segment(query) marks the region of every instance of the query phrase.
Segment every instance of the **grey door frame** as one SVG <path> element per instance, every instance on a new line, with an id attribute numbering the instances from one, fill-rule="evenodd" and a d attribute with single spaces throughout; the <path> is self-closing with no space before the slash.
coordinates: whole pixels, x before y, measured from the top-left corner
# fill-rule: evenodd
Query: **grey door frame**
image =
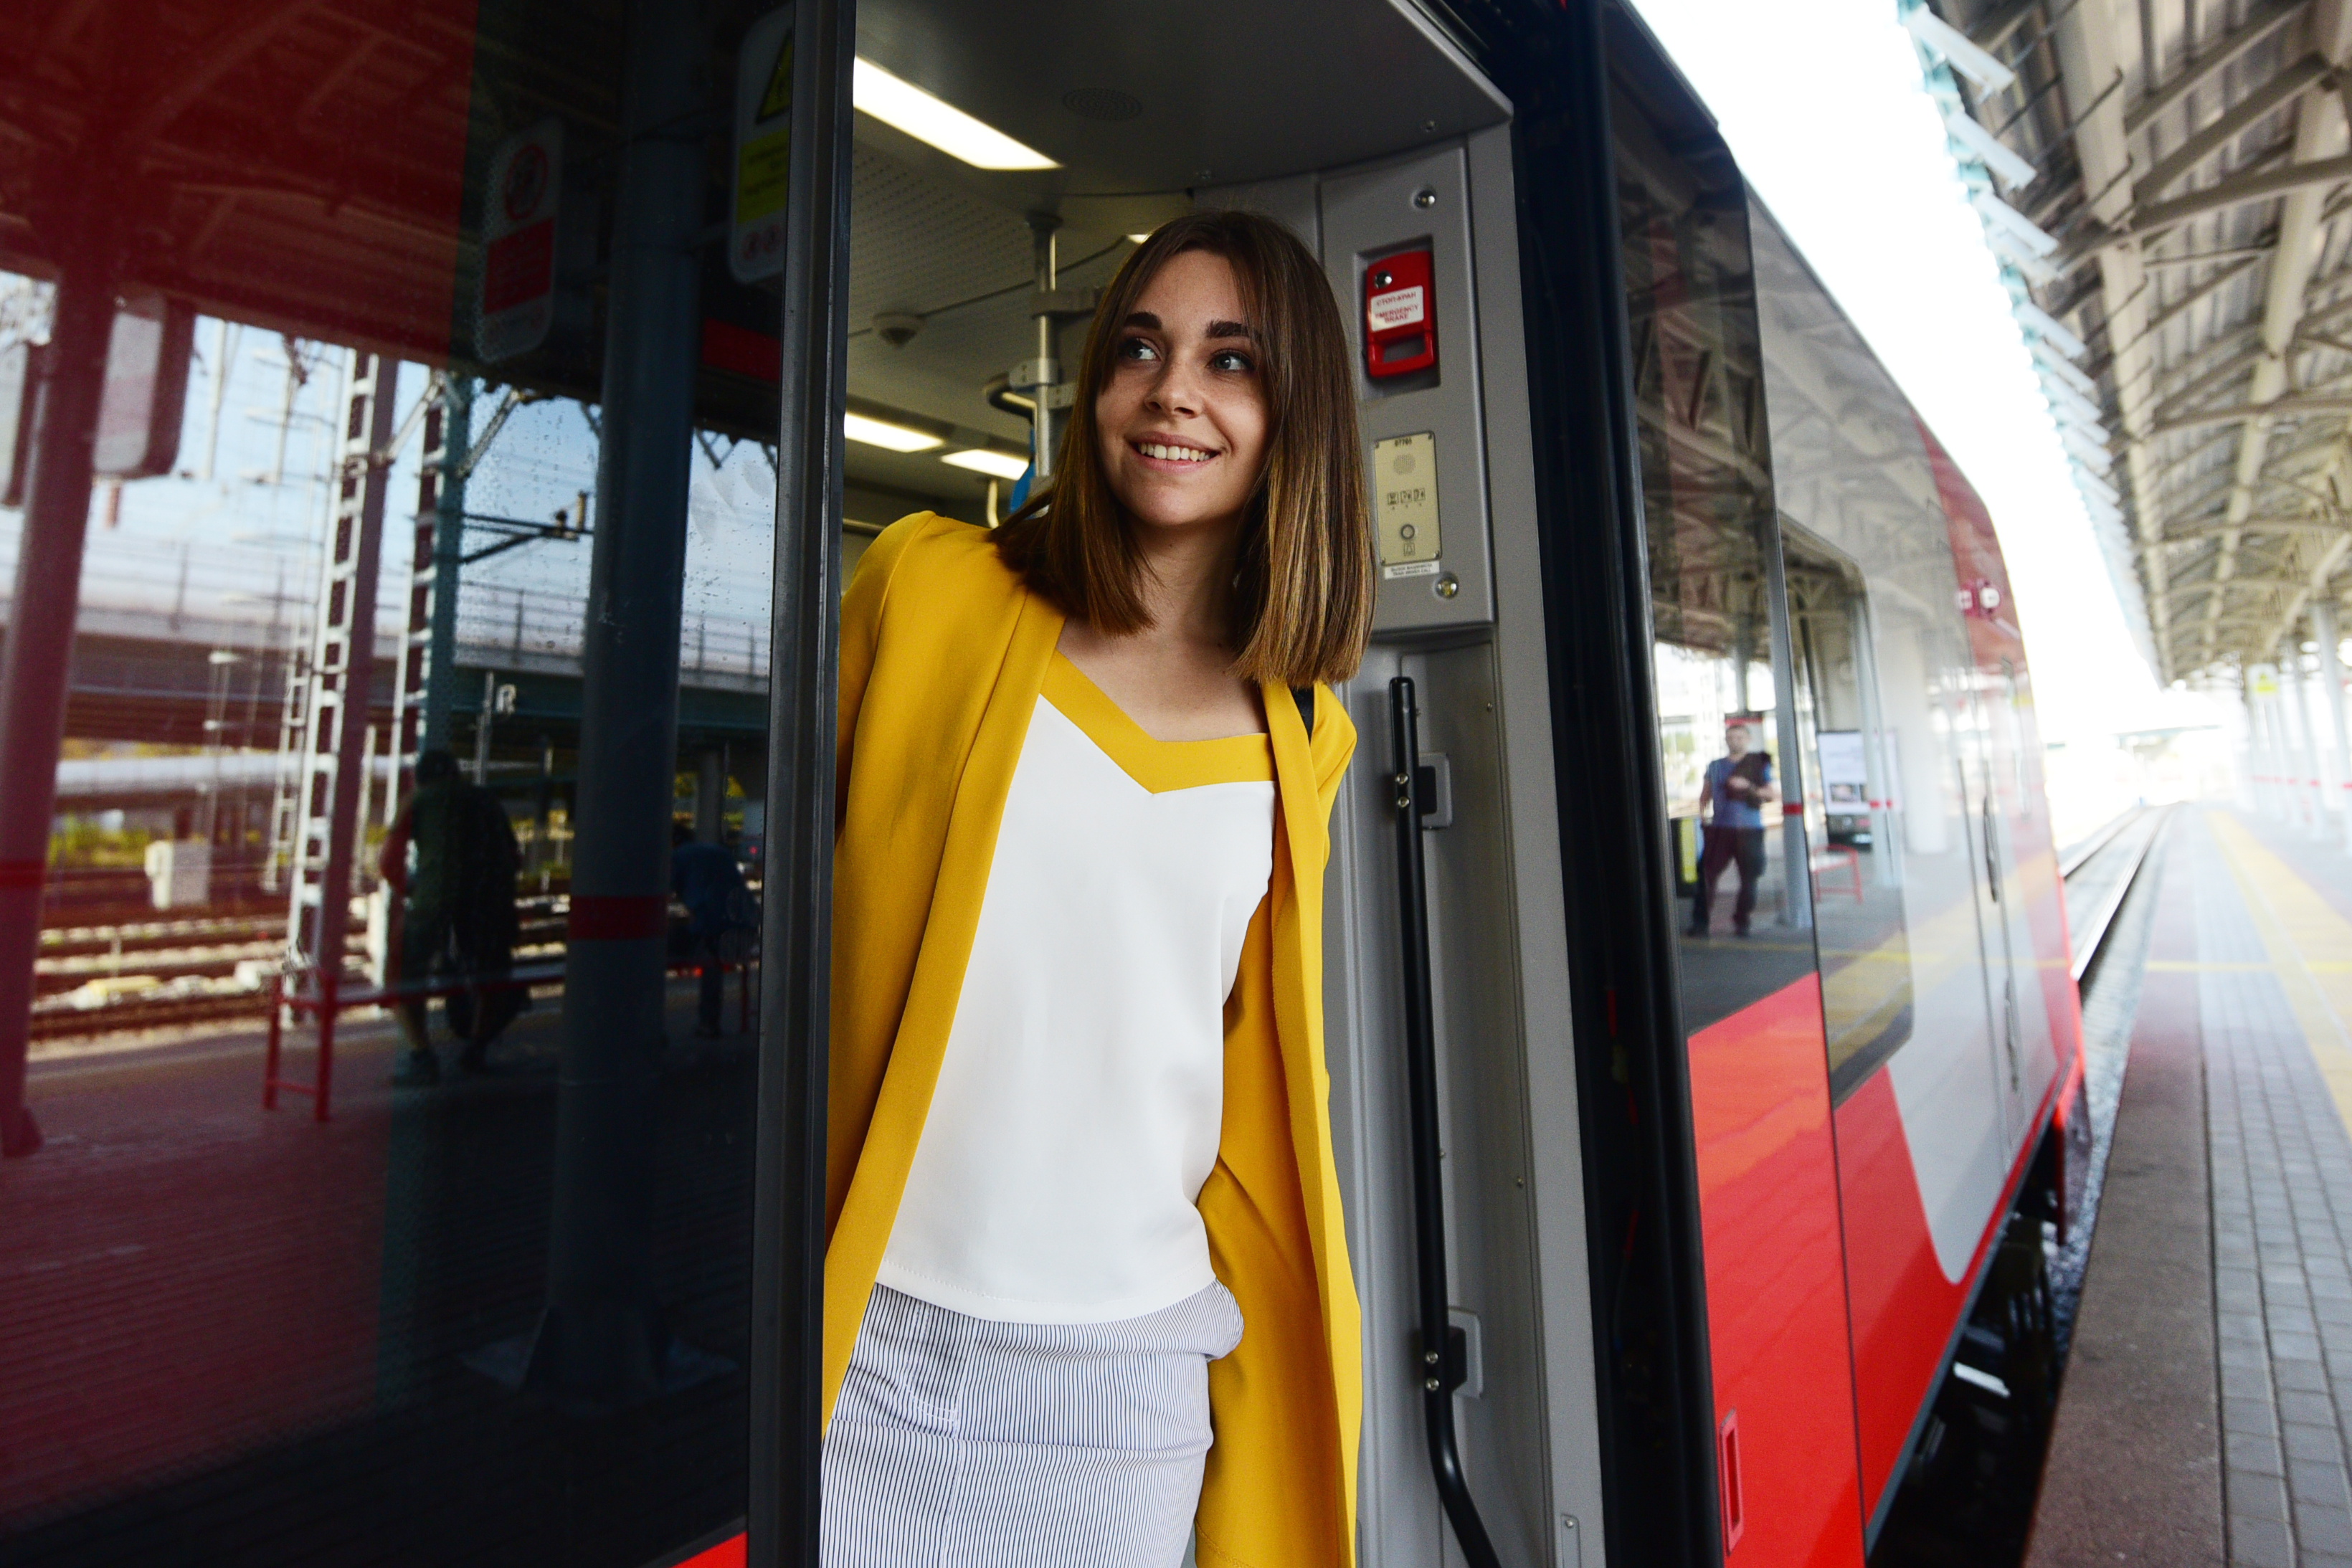
<path id="1" fill-rule="evenodd" d="M 747 1559 L 750 1568 L 793 1568 L 818 1561 L 831 911 L 848 281 L 856 0 L 797 0 L 782 312 L 761 1005 L 757 1090 Z"/>

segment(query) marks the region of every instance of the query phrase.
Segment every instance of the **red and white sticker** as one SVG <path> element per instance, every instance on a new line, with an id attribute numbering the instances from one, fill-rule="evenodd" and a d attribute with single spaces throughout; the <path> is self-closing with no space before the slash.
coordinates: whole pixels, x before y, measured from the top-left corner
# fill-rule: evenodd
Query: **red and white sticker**
<path id="1" fill-rule="evenodd" d="M 1391 330 L 1420 324 L 1426 319 L 1426 288 L 1420 285 L 1413 285 L 1372 295 L 1366 303 L 1370 327 L 1376 331 Z"/>
<path id="2" fill-rule="evenodd" d="M 539 349 L 549 335 L 553 311 L 556 236 L 562 178 L 562 123 L 553 116 L 506 140 L 492 155 L 482 236 L 484 248 L 476 330 L 476 349 L 482 361 L 494 363 Z"/>

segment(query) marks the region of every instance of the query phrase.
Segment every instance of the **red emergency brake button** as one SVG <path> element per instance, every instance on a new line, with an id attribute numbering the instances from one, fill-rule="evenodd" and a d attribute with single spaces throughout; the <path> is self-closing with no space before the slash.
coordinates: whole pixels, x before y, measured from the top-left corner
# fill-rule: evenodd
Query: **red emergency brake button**
<path id="1" fill-rule="evenodd" d="M 1364 275 L 1367 373 L 1372 378 L 1387 378 L 1433 368 L 1437 361 L 1432 294 L 1432 255 L 1427 249 L 1389 255 L 1369 265 Z"/>

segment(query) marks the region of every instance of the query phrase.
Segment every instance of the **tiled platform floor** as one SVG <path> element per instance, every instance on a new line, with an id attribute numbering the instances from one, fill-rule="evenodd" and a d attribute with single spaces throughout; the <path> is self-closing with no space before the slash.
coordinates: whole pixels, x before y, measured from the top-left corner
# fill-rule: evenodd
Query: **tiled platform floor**
<path id="1" fill-rule="evenodd" d="M 2108 1174 L 2030 1561 L 2035 1564 L 2230 1563 L 2253 1568 L 2352 1568 L 2352 1473 L 2346 1443 L 2352 1410 L 2352 860 L 2338 846 L 2230 809 L 2189 807 L 2174 811 L 2157 883 Z"/>

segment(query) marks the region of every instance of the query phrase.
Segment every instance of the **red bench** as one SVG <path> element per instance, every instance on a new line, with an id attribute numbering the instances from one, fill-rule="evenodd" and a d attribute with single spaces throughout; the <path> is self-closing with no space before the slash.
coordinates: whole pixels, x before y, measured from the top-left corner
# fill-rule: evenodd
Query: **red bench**
<path id="1" fill-rule="evenodd" d="M 1858 853 L 1851 848 L 1832 845 L 1814 851 L 1809 857 L 1816 900 L 1822 895 L 1821 873 L 1825 869 L 1843 866 L 1850 879 L 1850 894 L 1857 904 L 1864 902 L 1864 894 Z"/>

